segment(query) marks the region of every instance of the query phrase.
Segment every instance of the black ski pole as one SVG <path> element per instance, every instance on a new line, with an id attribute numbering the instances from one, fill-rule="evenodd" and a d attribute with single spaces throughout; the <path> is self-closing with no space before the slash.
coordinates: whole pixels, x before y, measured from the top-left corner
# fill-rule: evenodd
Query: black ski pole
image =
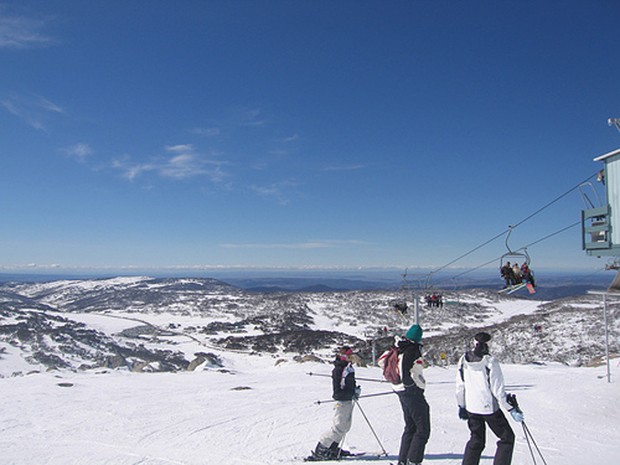
<path id="1" fill-rule="evenodd" d="M 362 408 L 357 399 L 352 400 L 354 401 L 354 402 L 357 406 L 362 414 L 370 429 L 381 448 L 383 453 L 382 455 L 383 455 L 387 456 L 388 454 L 383 446 L 376 433 L 366 415 Z"/>
<path id="2" fill-rule="evenodd" d="M 356 377 L 356 380 L 361 381 L 377 382 L 384 383 L 388 382 L 390 381 L 380 379 L 368 378 L 362 378 Z M 305 374 L 311 376 L 330 377 L 333 375 L 329 374 L 325 374 L 309 372 Z"/>
<path id="3" fill-rule="evenodd" d="M 339 442 L 336 460 L 340 460 L 342 452 L 342 447 L 344 446 L 344 442 L 346 438 L 347 434 L 346 432 L 343 436 L 342 440 Z"/>
<path id="4" fill-rule="evenodd" d="M 530 452 L 534 465 L 537 465 L 536 457 L 532 448 L 532 444 L 533 444 L 544 465 L 548 465 L 544 458 L 538 446 L 524 420 L 521 423 L 523 428 L 524 436 Z M 519 412 L 522 412 L 520 408 L 515 394 L 508 394 L 506 399 L 508 403 L 515 409 Z"/>
<path id="5" fill-rule="evenodd" d="M 534 462 L 534 465 L 536 465 L 536 461 L 531 447 L 530 445 L 530 441 L 534 446 L 544 465 L 548 465 L 542 454 L 539 448 L 530 431 L 525 422 L 524 420 L 522 424 L 527 443 Z"/>
<path id="6" fill-rule="evenodd" d="M 358 397 L 360 398 L 366 398 L 380 396 L 392 394 L 396 394 L 395 393 L 394 391 L 388 391 L 390 392 L 385 392 L 372 394 L 362 395 Z M 330 399 L 328 400 L 318 400 L 314 402 L 315 404 L 319 405 L 325 403 L 339 402 L 337 401 L 339 400 Z"/>
<path id="7" fill-rule="evenodd" d="M 537 465 L 536 459 L 532 449 L 532 447 L 530 443 L 530 439 L 527 433 L 527 430 L 525 425 L 524 422 L 521 422 L 523 429 L 524 436 L 534 465 Z"/>

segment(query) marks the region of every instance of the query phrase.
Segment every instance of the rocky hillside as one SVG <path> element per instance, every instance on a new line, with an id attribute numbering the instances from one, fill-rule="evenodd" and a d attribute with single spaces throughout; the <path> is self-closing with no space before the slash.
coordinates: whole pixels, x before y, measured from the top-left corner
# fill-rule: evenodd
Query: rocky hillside
<path id="1" fill-rule="evenodd" d="M 336 345 L 347 344 L 354 346 L 364 361 L 370 362 L 414 321 L 412 295 L 396 291 L 302 292 L 248 292 L 214 279 L 156 279 L 144 277 L 94 280 L 56 281 L 42 283 L 9 283 L 0 285 L 0 376 L 6 376 L 50 369 L 128 369 L 136 371 L 174 371 L 201 368 L 226 369 L 226 354 L 232 351 L 289 359 L 307 357 L 331 358 Z M 543 302 L 508 296 L 499 296 L 493 291 L 476 289 L 444 294 L 445 305 L 439 307 L 420 305 L 420 321 L 425 330 L 425 349 L 430 363 L 455 362 L 476 330 L 486 330 L 494 334 L 491 349 L 503 362 L 524 363 L 555 361 L 572 365 L 586 365 L 598 361 L 604 354 L 604 328 L 601 296 L 586 296 Z M 612 330 L 609 341 L 613 352 L 618 352 L 617 305 L 610 300 L 608 316 Z"/>

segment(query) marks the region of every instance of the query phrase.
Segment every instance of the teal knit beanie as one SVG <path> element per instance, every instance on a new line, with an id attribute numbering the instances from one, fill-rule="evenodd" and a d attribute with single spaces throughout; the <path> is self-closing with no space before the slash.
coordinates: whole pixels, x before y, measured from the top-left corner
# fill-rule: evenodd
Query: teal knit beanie
<path id="1" fill-rule="evenodd" d="M 415 342 L 421 342 L 423 332 L 422 328 L 418 325 L 414 323 L 409 329 L 405 335 L 406 338 Z"/>

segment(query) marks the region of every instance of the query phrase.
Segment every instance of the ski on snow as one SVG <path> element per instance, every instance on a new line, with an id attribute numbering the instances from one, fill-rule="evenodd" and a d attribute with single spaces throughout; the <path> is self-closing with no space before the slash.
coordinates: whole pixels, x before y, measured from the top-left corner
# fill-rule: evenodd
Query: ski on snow
<path id="1" fill-rule="evenodd" d="M 342 461 L 353 461 L 362 457 L 365 459 L 377 458 L 378 459 L 384 457 L 383 453 L 354 452 L 353 452 L 348 455 L 343 455 L 338 458 L 327 459 L 317 458 L 312 454 L 309 456 L 304 458 L 303 461 L 308 462 L 317 462 L 326 463 Z"/>

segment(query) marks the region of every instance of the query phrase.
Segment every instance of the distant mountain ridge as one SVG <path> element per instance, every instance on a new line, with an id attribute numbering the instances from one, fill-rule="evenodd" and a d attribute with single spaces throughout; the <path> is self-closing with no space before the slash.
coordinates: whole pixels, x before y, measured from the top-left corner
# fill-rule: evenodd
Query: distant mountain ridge
<path id="1" fill-rule="evenodd" d="M 488 270 L 470 273 L 457 279 L 452 278 L 456 271 L 435 273 L 430 281 L 428 272 L 412 272 L 403 279 L 401 270 L 394 270 L 390 272 L 340 272 L 334 271 L 294 272 L 222 272 L 207 276 L 198 275 L 194 276 L 152 276 L 153 279 L 214 279 L 248 291 L 259 292 L 299 292 L 373 290 L 396 290 L 406 287 L 423 293 L 429 290 L 451 291 L 481 288 L 496 290 L 502 288 L 503 282 L 498 273 Z M 607 288 L 615 276 L 614 272 L 601 271 L 595 273 L 546 271 L 537 272 L 537 279 L 539 286 L 539 297 L 545 300 L 586 294 L 588 290 L 603 290 Z M 67 280 L 78 281 L 120 279 L 124 277 L 94 275 L 90 276 L 84 275 L 21 274 L 0 273 L 0 284 L 50 282 Z M 126 276 L 128 280 L 134 276 Z"/>
<path id="2" fill-rule="evenodd" d="M 475 288 L 498 290 L 503 286 L 503 281 L 498 276 L 494 276 L 490 273 L 486 273 L 483 277 L 463 281 L 457 285 L 449 281 L 443 281 L 436 279 L 437 284 L 432 283 L 426 284 L 423 279 L 406 282 L 397 279 L 387 280 L 360 279 L 324 277 L 291 277 L 227 278 L 227 282 L 248 291 L 257 292 L 337 292 L 357 290 L 390 290 L 395 291 L 405 287 L 417 291 L 420 295 L 431 292 L 442 292 L 464 290 Z M 554 273 L 550 275 L 544 275 L 540 278 L 537 295 L 533 297 L 539 300 L 550 300 L 573 296 L 586 295 L 589 290 L 606 290 L 614 276 L 610 273 L 602 273 L 593 275 L 565 274 Z"/>

